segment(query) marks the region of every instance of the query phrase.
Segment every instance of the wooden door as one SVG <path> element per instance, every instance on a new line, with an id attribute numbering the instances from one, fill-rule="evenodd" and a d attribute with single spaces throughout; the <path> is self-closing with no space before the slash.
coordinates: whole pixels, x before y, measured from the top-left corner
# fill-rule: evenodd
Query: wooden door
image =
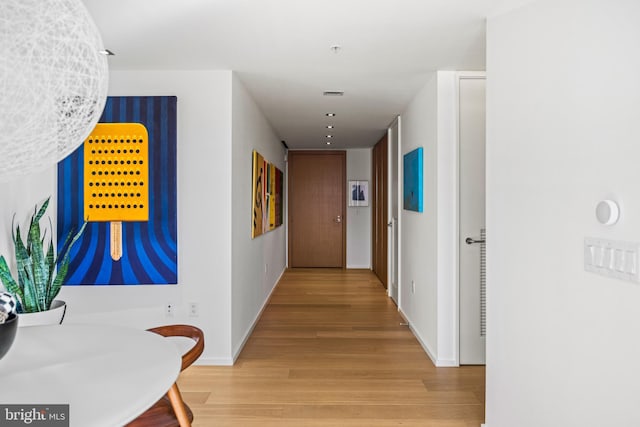
<path id="1" fill-rule="evenodd" d="M 371 197 L 372 205 L 372 270 L 387 289 L 388 259 L 387 255 L 388 247 L 388 175 L 388 149 L 387 136 L 385 135 L 374 147 L 372 155 L 372 193 Z"/>
<path id="2" fill-rule="evenodd" d="M 345 222 L 346 180 L 346 153 L 342 151 L 290 151 L 288 159 L 288 184 L 289 206 L 288 218 L 289 230 L 289 266 L 293 268 L 298 267 L 335 267 L 344 268 L 346 264 L 346 226 Z"/>

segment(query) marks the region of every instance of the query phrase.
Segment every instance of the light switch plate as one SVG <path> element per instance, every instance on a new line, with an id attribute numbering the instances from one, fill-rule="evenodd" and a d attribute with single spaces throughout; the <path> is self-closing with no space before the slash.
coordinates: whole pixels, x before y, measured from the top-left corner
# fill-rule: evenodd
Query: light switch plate
<path id="1" fill-rule="evenodd" d="M 597 238 L 585 238 L 584 243 L 584 269 L 588 271 L 605 276 L 633 282 L 640 282 L 639 256 L 640 250 L 640 243 L 636 242 L 626 242 Z"/>

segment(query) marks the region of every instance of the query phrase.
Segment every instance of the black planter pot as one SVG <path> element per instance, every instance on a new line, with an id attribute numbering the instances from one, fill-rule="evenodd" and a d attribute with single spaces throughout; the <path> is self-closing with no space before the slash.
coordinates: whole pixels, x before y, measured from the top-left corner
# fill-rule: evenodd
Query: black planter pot
<path id="1" fill-rule="evenodd" d="M 17 331 L 18 323 L 18 317 L 15 313 L 11 313 L 4 323 L 0 324 L 0 360 L 8 352 L 12 345 Z"/>

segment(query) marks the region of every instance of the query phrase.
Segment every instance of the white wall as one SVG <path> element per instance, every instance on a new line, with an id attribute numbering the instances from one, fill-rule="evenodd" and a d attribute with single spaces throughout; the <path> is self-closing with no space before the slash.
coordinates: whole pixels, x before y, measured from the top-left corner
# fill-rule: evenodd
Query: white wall
<path id="1" fill-rule="evenodd" d="M 371 237 L 372 233 L 371 214 L 371 203 L 369 206 L 349 207 L 348 203 L 350 192 L 347 187 L 347 209 L 346 215 L 347 233 L 347 256 L 346 258 L 347 268 L 367 269 L 371 269 Z M 349 180 L 365 180 L 369 182 L 369 192 L 372 184 L 371 177 L 372 157 L 372 153 L 371 149 L 350 149 L 346 151 L 347 185 Z"/>
<path id="2" fill-rule="evenodd" d="M 230 323 L 231 279 L 231 228 L 227 226 L 219 227 L 214 225 L 231 223 L 231 208 L 228 202 L 231 198 L 231 71 L 111 71 L 109 95 L 177 95 L 178 229 L 178 286 L 91 286 L 63 287 L 61 297 L 69 302 L 67 322 L 103 322 L 123 324 L 141 328 L 170 323 L 190 323 L 202 328 L 205 333 L 206 346 L 201 363 L 231 364 L 231 327 Z M 187 303 L 198 302 L 200 313 L 198 317 L 187 317 Z M 174 318 L 165 317 L 162 306 L 171 301 L 176 309 Z M 56 194 L 53 186 L 51 193 Z"/>
<path id="3" fill-rule="evenodd" d="M 12 181 L 1 184 L 0 191 L 2 202 L 0 206 L 0 255 L 4 256 L 10 267 L 14 265 L 14 252 L 11 238 L 12 228 L 12 219 L 14 214 L 17 223 L 24 227 L 28 227 L 29 219 L 35 208 L 36 204 L 40 205 L 48 196 L 55 196 L 55 183 L 57 170 L 53 168 L 46 168 L 45 170 L 32 174 L 17 177 Z M 52 197 L 47 213 L 55 212 L 55 197 Z M 52 226 L 56 225 L 55 216 L 52 216 Z"/>
<path id="4" fill-rule="evenodd" d="M 274 287 L 284 270 L 286 261 L 285 246 L 285 226 L 283 225 L 255 239 L 251 239 L 252 207 L 252 150 L 256 150 L 268 161 L 285 172 L 285 151 L 280 141 L 237 75 L 234 74 L 232 86 L 232 145 L 233 149 L 232 168 L 232 297 L 232 345 L 234 358 L 238 356 L 243 344 L 250 334 L 254 324 Z"/>
<path id="5" fill-rule="evenodd" d="M 407 318 L 414 333 L 437 366 L 454 366 L 458 364 L 457 279 L 456 243 L 457 235 L 456 211 L 457 207 L 457 143 L 456 96 L 457 73 L 448 71 L 440 71 L 431 75 L 427 83 L 402 114 L 401 151 L 403 155 L 420 146 L 424 147 L 424 213 L 418 213 L 402 209 L 401 215 L 401 290 L 400 309 Z M 415 293 L 412 292 L 411 281 L 415 281 Z"/>
<path id="6" fill-rule="evenodd" d="M 409 321 L 412 329 L 433 360 L 437 360 L 438 349 L 437 340 L 437 146 L 437 74 L 432 72 L 425 85 L 402 114 L 401 143 L 401 152 L 403 156 L 418 147 L 423 147 L 424 161 L 424 212 L 420 213 L 402 209 L 400 214 L 401 226 L 401 257 L 400 265 L 402 276 L 400 285 L 401 301 L 400 309 Z M 412 292 L 411 281 L 415 281 L 415 293 Z M 402 187 L 402 178 L 399 179 Z"/>
<path id="7" fill-rule="evenodd" d="M 587 236 L 640 242 L 640 169 L 637 162 L 640 157 L 640 56 L 637 49 L 640 38 L 640 2 L 633 0 L 541 0 L 488 21 L 487 225 L 491 238 L 488 242 L 487 427 L 590 426 L 640 426 L 638 399 L 640 395 L 640 284 L 610 279 L 583 271 L 583 239 Z M 622 210 L 620 223 L 607 228 L 596 223 L 594 212 L 597 202 L 608 197 L 618 201 Z"/>
<path id="8" fill-rule="evenodd" d="M 451 71 L 438 71 L 437 76 L 437 219 L 437 305 L 438 309 L 437 320 L 437 347 L 438 351 L 437 362 L 438 366 L 455 366 L 459 363 L 458 350 L 458 263 L 457 259 L 458 245 L 458 170 L 458 73 Z"/>

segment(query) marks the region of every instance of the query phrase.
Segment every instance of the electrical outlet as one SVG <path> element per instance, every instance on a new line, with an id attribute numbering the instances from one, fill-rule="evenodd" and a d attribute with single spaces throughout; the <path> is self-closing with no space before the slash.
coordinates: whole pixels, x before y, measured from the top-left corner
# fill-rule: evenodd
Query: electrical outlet
<path id="1" fill-rule="evenodd" d="M 415 281 L 412 280 L 411 283 L 411 292 L 414 293 L 415 293 Z"/>
<path id="2" fill-rule="evenodd" d="M 173 317 L 174 313 L 174 305 L 171 303 L 167 303 L 164 308 L 165 316 L 166 317 Z"/>
<path id="3" fill-rule="evenodd" d="M 195 302 L 190 302 L 189 305 L 189 316 L 192 317 L 198 317 L 199 313 L 198 312 L 198 304 Z"/>

